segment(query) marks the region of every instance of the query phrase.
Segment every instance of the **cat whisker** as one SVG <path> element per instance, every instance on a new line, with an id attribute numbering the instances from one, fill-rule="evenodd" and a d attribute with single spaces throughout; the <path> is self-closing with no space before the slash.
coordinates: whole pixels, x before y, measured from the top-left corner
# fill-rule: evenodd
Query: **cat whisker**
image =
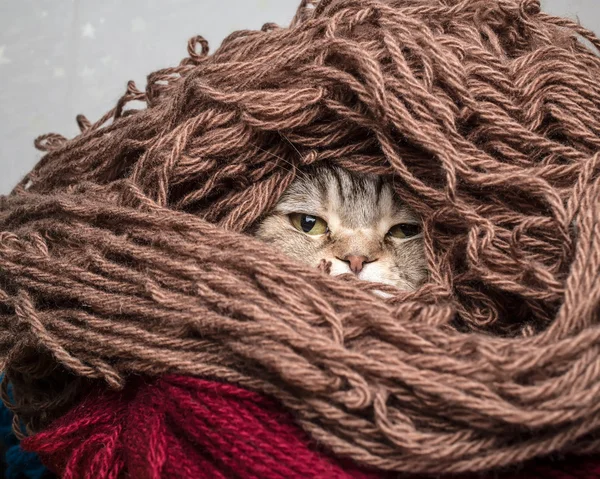
<path id="1" fill-rule="evenodd" d="M 302 155 L 295 145 L 283 134 L 283 133 L 279 132 L 278 133 L 282 138 L 286 140 L 286 141 L 296 152 L 297 153 L 300 160 L 302 159 Z"/>
<path id="2" fill-rule="evenodd" d="M 303 157 L 301 153 L 293 143 L 282 133 L 278 131 L 278 133 L 282 138 L 286 140 L 289 145 L 295 150 L 298 155 L 298 156 L 301 161 Z M 300 170 L 299 171 L 301 175 L 302 175 L 304 179 L 308 179 L 310 177 Z"/>
<path id="3" fill-rule="evenodd" d="M 254 144 L 253 146 L 259 150 L 271 156 L 280 160 L 292 167 L 292 170 L 288 170 L 286 171 L 294 172 L 295 175 L 298 175 L 302 177 L 307 178 L 307 175 L 301 170 L 293 163 L 286 159 L 272 152 L 262 148 L 259 146 Z"/>

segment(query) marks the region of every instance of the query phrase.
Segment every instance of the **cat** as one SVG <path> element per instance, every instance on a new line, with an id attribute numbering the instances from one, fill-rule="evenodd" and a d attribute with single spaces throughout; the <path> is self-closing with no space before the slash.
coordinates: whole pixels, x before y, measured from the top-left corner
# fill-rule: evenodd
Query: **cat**
<path id="1" fill-rule="evenodd" d="M 335 275 L 353 273 L 361 280 L 390 285 L 406 291 L 416 290 L 426 279 L 428 275 L 420 221 L 416 214 L 396 196 L 389 179 L 380 176 L 354 173 L 338 167 L 320 166 L 299 175 L 286 190 L 275 207 L 260 223 L 256 231 L 256 236 L 297 261 L 316 267 L 324 260 L 331 263 L 330 274 Z"/>

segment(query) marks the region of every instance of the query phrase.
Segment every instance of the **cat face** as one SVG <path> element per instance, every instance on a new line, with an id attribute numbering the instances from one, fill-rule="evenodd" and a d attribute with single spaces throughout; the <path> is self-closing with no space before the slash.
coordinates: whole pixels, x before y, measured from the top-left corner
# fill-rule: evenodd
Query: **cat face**
<path id="1" fill-rule="evenodd" d="M 427 270 L 419 219 L 394 193 L 391 184 L 379 176 L 354 174 L 343 169 L 332 167 L 319 167 L 297 178 L 284 194 L 272 212 L 259 225 L 256 236 L 300 262 L 317 267 L 323 259 L 331 263 L 331 274 L 354 273 L 361 280 L 392 285 L 404 290 L 414 290 L 426 279 Z"/>

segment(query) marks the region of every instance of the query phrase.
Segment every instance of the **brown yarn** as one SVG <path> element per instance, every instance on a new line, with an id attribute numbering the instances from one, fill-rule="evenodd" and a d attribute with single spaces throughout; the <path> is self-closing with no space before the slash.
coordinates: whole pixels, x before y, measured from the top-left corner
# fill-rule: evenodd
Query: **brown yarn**
<path id="1" fill-rule="evenodd" d="M 584 454 L 600 450 L 600 59 L 575 39 L 577 32 L 599 49 L 600 39 L 572 22 L 542 14 L 537 0 L 324 0 L 302 3 L 291 27 L 234 32 L 211 57 L 204 39 L 194 38 L 181 65 L 152 73 L 143 93 L 131 82 L 117 106 L 95 124 L 77 117 L 83 134 L 69 141 L 58 135 L 46 135 L 36 143 L 49 153 L 0 205 L 0 338 L 6 375 L 16 390 L 12 407 L 32 432 L 41 429 L 71 406 L 91 381 L 104 380 L 111 387 L 120 387 L 130 374 L 156 375 L 172 372 L 220 378 L 272 395 L 293 411 L 304 429 L 336 453 L 382 469 L 426 473 L 490 469 L 554 452 Z M 246 235 L 292 180 L 298 168 L 317 162 L 331 162 L 356 171 L 394 175 L 399 194 L 423 216 L 431 281 L 420 290 L 383 301 L 366 292 L 370 285 L 300 266 Z M 145 101 L 147 109 L 131 110 L 132 100 Z"/>

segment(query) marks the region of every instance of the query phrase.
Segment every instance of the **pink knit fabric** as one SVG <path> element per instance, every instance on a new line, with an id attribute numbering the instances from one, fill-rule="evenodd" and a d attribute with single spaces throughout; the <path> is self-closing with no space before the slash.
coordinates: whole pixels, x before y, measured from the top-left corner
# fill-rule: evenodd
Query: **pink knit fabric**
<path id="1" fill-rule="evenodd" d="M 51 469 L 66 479 L 86 478 L 109 479 L 128 477 L 139 479 L 179 478 L 208 479 L 269 479 L 274 478 L 371 479 L 389 476 L 381 472 L 360 470 L 357 466 L 337 460 L 315 447 L 287 413 L 271 400 L 233 385 L 190 377 L 170 376 L 155 380 L 131 381 L 125 390 L 119 392 L 109 391 L 91 395 L 77 407 L 45 431 L 23 441 L 24 449 L 37 452 Z M 569 461 L 532 464 L 519 471 L 507 471 L 495 477 L 522 479 L 600 479 L 600 459 L 574 459 Z M 466 479 L 465 475 L 453 478 Z"/>

